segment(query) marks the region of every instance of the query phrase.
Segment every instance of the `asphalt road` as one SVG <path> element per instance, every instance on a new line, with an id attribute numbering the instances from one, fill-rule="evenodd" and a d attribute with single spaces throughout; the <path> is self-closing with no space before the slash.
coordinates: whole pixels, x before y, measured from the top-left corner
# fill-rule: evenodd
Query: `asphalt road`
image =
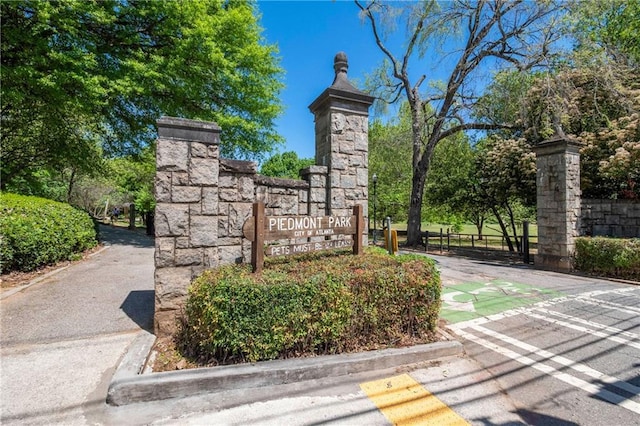
<path id="1" fill-rule="evenodd" d="M 443 305 L 443 313 L 453 321 L 451 329 L 463 339 L 467 354 L 488 371 L 508 397 L 525 423 L 535 425 L 640 425 L 640 286 L 602 280 L 534 270 L 524 266 L 497 267 L 479 261 L 437 257 L 448 293 L 454 295 Z M 511 309 L 496 309 L 496 305 Z"/>

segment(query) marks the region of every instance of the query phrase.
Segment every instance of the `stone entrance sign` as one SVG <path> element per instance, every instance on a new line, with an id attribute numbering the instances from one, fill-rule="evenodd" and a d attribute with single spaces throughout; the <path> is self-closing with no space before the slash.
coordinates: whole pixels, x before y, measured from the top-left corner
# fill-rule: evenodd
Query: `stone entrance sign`
<path id="1" fill-rule="evenodd" d="M 262 270 L 264 262 L 264 255 L 271 256 L 285 256 L 323 250 L 338 249 L 353 246 L 353 254 L 363 254 L 363 245 L 361 236 L 364 231 L 363 207 L 359 205 L 353 206 L 353 215 L 349 216 L 264 216 L 265 207 L 263 203 L 258 202 L 253 205 L 253 216 L 247 219 L 243 226 L 244 237 L 252 243 L 252 261 L 253 271 L 257 273 Z M 309 239 L 308 241 L 289 244 L 268 246 L 265 251 L 264 245 L 265 241 L 281 240 L 284 239 Z M 352 236 L 349 238 L 323 240 L 333 236 L 343 235 Z"/>
<path id="2" fill-rule="evenodd" d="M 259 232 L 261 241 L 246 239 L 243 227 L 247 218 L 257 216 L 251 212 L 254 203 L 262 203 L 264 212 L 260 223 L 253 222 L 254 229 L 283 231 L 291 227 L 293 234 L 287 244 L 267 251 L 266 256 L 352 246 L 356 251 L 368 242 L 365 226 L 354 228 L 353 207 L 360 206 L 364 217 L 368 216 L 368 110 L 374 98 L 354 88 L 347 79 L 348 62 L 345 53 L 339 53 L 334 60 L 335 81 L 309 106 L 315 121 L 316 163 L 301 171 L 302 180 L 282 179 L 258 175 L 258 163 L 220 158 L 220 128 L 214 123 L 167 117 L 158 120 L 155 192 L 156 199 L 155 222 L 155 332 L 159 337 L 175 331 L 190 282 L 206 269 L 228 264 L 248 262 L 257 256 L 264 256 L 264 232 Z"/>

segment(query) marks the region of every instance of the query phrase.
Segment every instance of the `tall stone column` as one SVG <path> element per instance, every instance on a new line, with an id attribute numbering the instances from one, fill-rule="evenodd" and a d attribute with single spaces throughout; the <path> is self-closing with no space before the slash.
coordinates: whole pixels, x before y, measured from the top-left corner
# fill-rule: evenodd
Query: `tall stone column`
<path id="1" fill-rule="evenodd" d="M 315 137 L 316 149 L 315 156 L 316 166 L 327 166 L 326 203 L 326 215 L 346 216 L 351 214 L 353 206 L 357 204 L 363 205 L 365 217 L 368 217 L 368 122 L 369 108 L 374 98 L 352 86 L 347 79 L 348 63 L 346 53 L 340 52 L 335 56 L 334 63 L 335 78 L 332 84 L 308 107 L 315 117 Z"/>
<path id="2" fill-rule="evenodd" d="M 533 148 L 536 154 L 537 180 L 537 212 L 538 234 L 538 253 L 535 257 L 535 264 L 545 269 L 567 272 L 572 269 L 572 259 L 575 248 L 575 240 L 579 235 L 579 222 L 581 206 L 579 142 L 568 139 L 565 135 L 556 135 Z"/>
<path id="3" fill-rule="evenodd" d="M 154 325 L 156 336 L 171 334 L 175 329 L 178 316 L 187 296 L 187 289 L 192 280 L 206 268 L 218 265 L 217 241 L 218 223 L 219 139 L 220 128 L 214 123 L 167 117 L 163 117 L 157 121 L 158 133 L 156 152 L 156 171 L 155 192 L 156 198 L 155 221 L 155 308 Z"/>

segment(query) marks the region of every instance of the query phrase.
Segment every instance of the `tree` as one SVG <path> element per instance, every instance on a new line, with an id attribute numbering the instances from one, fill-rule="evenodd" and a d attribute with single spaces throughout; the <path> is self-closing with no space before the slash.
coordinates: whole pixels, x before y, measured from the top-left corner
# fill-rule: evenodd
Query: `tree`
<path id="1" fill-rule="evenodd" d="M 296 152 L 290 151 L 286 152 L 275 154 L 263 163 L 260 170 L 261 174 L 266 176 L 296 179 L 300 178 L 299 172 L 303 169 L 316 163 L 313 158 L 299 158 Z"/>
<path id="2" fill-rule="evenodd" d="M 517 206 L 532 207 L 536 205 L 536 168 L 535 157 L 527 140 L 523 138 L 513 139 L 505 139 L 496 135 L 483 140 L 478 144 L 476 162 L 476 183 L 474 191 L 497 220 L 510 251 L 521 248 L 518 237 L 516 221 L 519 219 Z M 506 215 L 507 221 L 503 220 Z"/>
<path id="3" fill-rule="evenodd" d="M 472 223 L 476 226 L 479 239 L 483 240 L 483 228 L 489 209 L 485 196 L 478 191 L 478 180 L 476 170 L 476 150 L 470 145 L 469 141 L 462 133 L 443 141 L 436 147 L 433 158 L 432 166 L 426 183 L 425 200 L 429 205 L 442 206 L 451 214 L 460 218 L 461 223 L 467 221 Z"/>
<path id="4" fill-rule="evenodd" d="M 484 66 L 497 67 L 504 64 L 520 70 L 527 70 L 549 59 L 549 50 L 554 39 L 553 22 L 558 8 L 553 2 L 505 1 L 477 2 L 466 1 L 444 2 L 430 1 L 406 4 L 400 11 L 378 1 L 366 3 L 356 0 L 362 15 L 370 24 L 377 45 L 386 57 L 386 66 L 377 73 L 380 84 L 379 96 L 392 101 L 402 96 L 408 101 L 411 112 L 412 132 L 412 187 L 409 212 L 407 244 L 416 246 L 421 242 L 420 227 L 423 192 L 436 145 L 451 135 L 468 130 L 484 130 L 511 127 L 511 123 L 475 121 L 469 113 L 478 97 L 479 85 L 474 84 L 474 78 L 478 77 Z M 433 61 L 443 68 L 454 58 L 447 82 L 423 91 L 422 86 L 427 77 L 426 64 L 420 62 L 427 54 L 435 55 L 439 49 L 432 47 L 442 40 L 442 47 L 452 47 L 451 52 Z M 395 55 L 386 42 L 384 21 L 394 23 L 402 19 L 406 25 L 408 35 L 402 53 Z M 413 79 L 409 70 L 419 70 L 417 78 Z M 461 35 L 460 44 L 456 45 L 455 33 Z"/>
<path id="5" fill-rule="evenodd" d="M 162 115 L 168 115 L 215 121 L 222 127 L 223 155 L 239 157 L 257 157 L 281 141 L 274 129 L 274 121 L 281 109 L 277 95 L 282 85 L 279 79 L 281 70 L 274 55 L 276 48 L 265 43 L 257 23 L 255 3 L 247 1 L 202 0 L 180 1 L 108 0 L 94 2 L 74 0 L 56 1 L 17 0 L 0 2 L 2 26 L 2 94 L 0 104 L 2 127 L 1 145 L 3 156 L 0 179 L 3 187 L 19 176 L 26 176 L 39 168 L 57 169 L 67 167 L 87 171 L 93 170 L 103 151 L 107 156 L 135 153 L 155 138 L 155 120 Z"/>
<path id="6" fill-rule="evenodd" d="M 133 202 L 138 213 L 143 215 L 151 212 L 155 209 L 154 180 L 156 171 L 155 166 L 155 145 L 144 148 L 139 155 L 132 155 L 113 159 L 108 162 L 108 167 L 110 180 L 126 202 Z"/>
<path id="7" fill-rule="evenodd" d="M 411 160 L 411 128 L 408 104 L 403 103 L 398 112 L 398 116 L 384 123 L 380 120 L 374 120 L 369 127 L 369 204 L 369 212 L 373 213 L 373 184 L 371 180 L 374 173 L 377 177 L 376 190 L 376 212 L 377 218 L 391 217 L 394 222 L 406 221 L 411 187 L 411 173 L 406 166 Z"/>
<path id="8" fill-rule="evenodd" d="M 629 59 L 637 65 L 640 65 L 640 0 L 611 0 L 607 1 L 591 0 L 581 0 L 572 2 L 570 9 L 572 16 L 572 32 L 579 44 L 579 49 L 604 52 L 618 61 L 625 61 Z"/>

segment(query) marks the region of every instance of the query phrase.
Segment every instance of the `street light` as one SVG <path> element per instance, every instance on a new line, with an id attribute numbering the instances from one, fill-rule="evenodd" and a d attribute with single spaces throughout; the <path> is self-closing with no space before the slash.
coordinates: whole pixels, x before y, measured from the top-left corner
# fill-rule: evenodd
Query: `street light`
<path id="1" fill-rule="evenodd" d="M 376 213 L 377 193 L 377 181 L 378 179 L 377 174 L 373 173 L 372 179 L 374 187 L 374 201 L 373 205 L 374 215 L 374 221 L 373 238 L 373 242 L 375 246 L 377 242 L 377 217 Z"/>

